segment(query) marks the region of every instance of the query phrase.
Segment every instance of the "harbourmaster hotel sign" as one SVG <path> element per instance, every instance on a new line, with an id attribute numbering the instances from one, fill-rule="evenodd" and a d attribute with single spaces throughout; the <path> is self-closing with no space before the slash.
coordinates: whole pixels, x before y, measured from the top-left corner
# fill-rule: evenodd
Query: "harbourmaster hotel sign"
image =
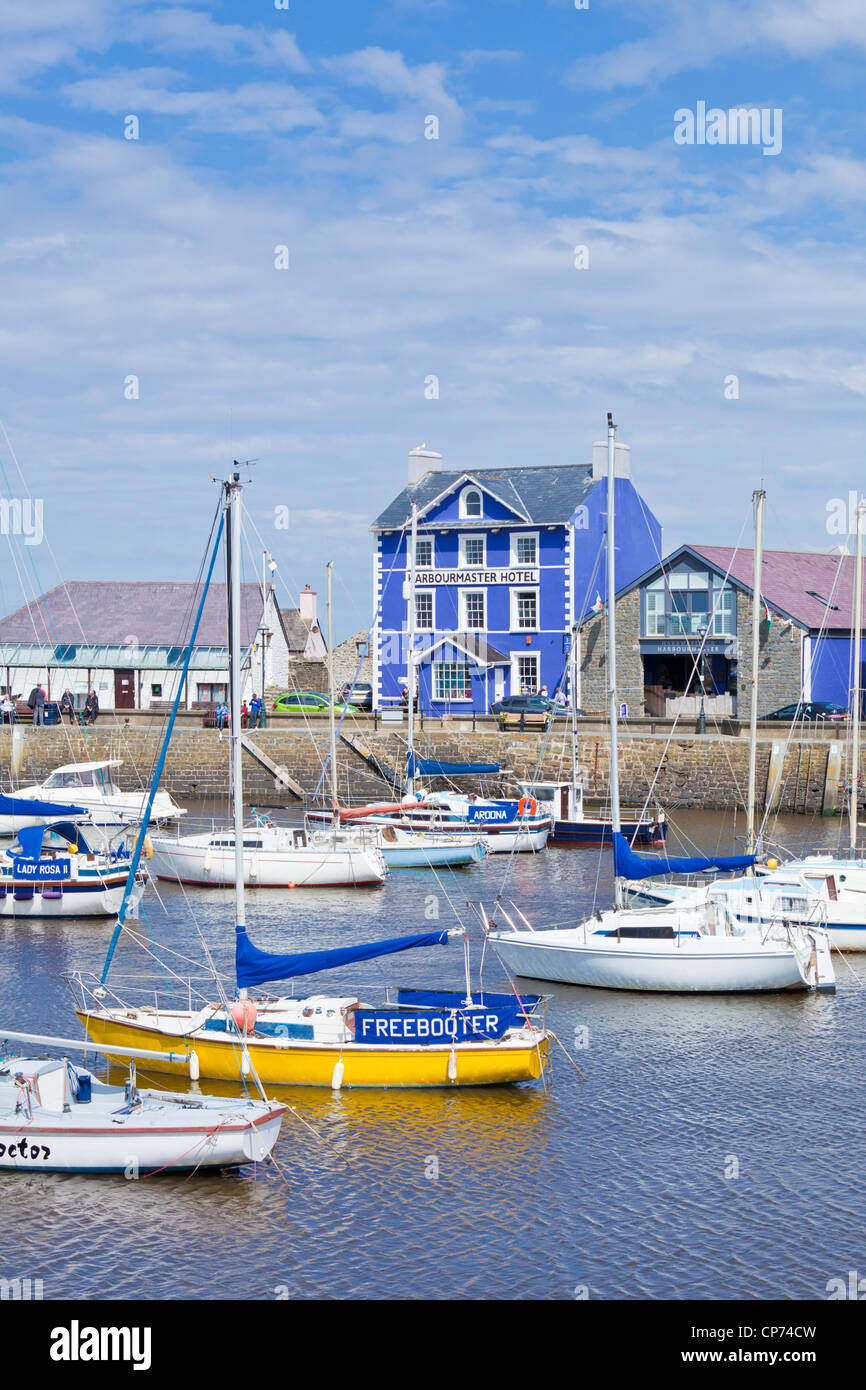
<path id="1" fill-rule="evenodd" d="M 537 585 L 539 581 L 539 570 L 535 568 L 483 569 L 454 569 L 450 570 L 425 568 L 415 569 L 415 582 L 417 587 L 427 587 L 441 585 L 467 586 L 517 584 Z"/>

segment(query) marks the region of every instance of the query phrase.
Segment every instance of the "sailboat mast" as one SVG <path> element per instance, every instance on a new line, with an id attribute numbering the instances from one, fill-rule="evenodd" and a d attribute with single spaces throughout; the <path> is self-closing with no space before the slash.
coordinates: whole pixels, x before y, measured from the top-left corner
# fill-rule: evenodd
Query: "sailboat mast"
<path id="1" fill-rule="evenodd" d="M 240 621 L 241 609 L 240 565 L 241 543 L 241 486 L 239 473 L 234 473 L 226 486 L 227 507 L 229 514 L 229 524 L 226 530 L 226 553 L 229 608 L 230 704 L 231 776 L 234 827 L 236 924 L 241 927 L 245 926 L 243 822 L 240 653 L 241 635 Z M 245 997 L 245 991 L 239 991 L 241 997 Z"/>
<path id="2" fill-rule="evenodd" d="M 755 808 L 757 753 L 758 682 L 760 651 L 761 599 L 764 505 L 766 494 L 764 490 L 757 490 L 753 493 L 754 515 L 754 554 L 751 691 L 748 782 L 746 809 L 746 852 L 752 854 L 756 848 L 755 825 Z"/>
<path id="3" fill-rule="evenodd" d="M 857 517 L 855 576 L 853 668 L 852 731 L 852 745 L 849 812 L 849 839 L 852 855 L 856 854 L 857 840 L 860 768 L 861 675 L 863 529 L 866 503 L 858 502 Z"/>
<path id="4" fill-rule="evenodd" d="M 328 651 L 328 676 L 329 698 L 330 774 L 332 805 L 334 812 L 334 828 L 338 823 L 338 795 L 336 745 L 336 731 L 334 702 L 335 696 L 333 660 L 332 580 L 333 561 L 327 563 L 327 629 Z"/>
<path id="5" fill-rule="evenodd" d="M 408 686 L 407 736 L 409 755 L 407 767 L 407 790 L 410 795 L 414 792 L 414 716 L 416 681 L 415 652 L 416 609 L 415 596 L 416 545 L 417 541 L 417 503 L 413 501 L 411 505 L 411 529 L 408 543 L 407 564 L 407 584 L 408 614 L 407 628 L 408 650 L 407 664 Z"/>
<path id="6" fill-rule="evenodd" d="M 607 547 L 607 582 L 606 591 L 607 613 L 609 693 L 610 755 L 610 783 L 613 833 L 621 833 L 621 822 L 618 762 L 618 721 L 616 664 L 615 573 L 615 531 L 614 527 L 615 455 L 616 428 L 612 420 L 612 415 L 608 412 Z"/>

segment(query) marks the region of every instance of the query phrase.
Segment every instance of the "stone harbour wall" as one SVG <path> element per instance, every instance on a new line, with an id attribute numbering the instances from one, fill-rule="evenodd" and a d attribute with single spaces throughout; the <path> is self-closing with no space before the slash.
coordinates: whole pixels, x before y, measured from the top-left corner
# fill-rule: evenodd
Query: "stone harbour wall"
<path id="1" fill-rule="evenodd" d="M 623 805 L 641 805 L 658 768 L 653 800 L 664 807 L 735 808 L 743 804 L 748 768 L 748 743 L 746 737 L 679 736 L 668 744 L 666 735 L 622 732 L 620 736 L 620 780 Z M 84 730 L 67 726 L 23 730 L 25 762 L 15 785 L 39 783 L 61 764 L 107 758 L 124 759 L 114 775 L 124 791 L 148 785 L 163 735 L 158 727 L 123 729 L 108 723 Z M 758 739 L 757 798 L 763 803 L 770 781 L 777 789 L 776 803 L 782 810 L 810 812 L 832 809 L 844 789 L 844 748 L 825 739 L 793 739 L 784 755 L 783 736 Z M 500 763 L 506 788 L 517 778 L 569 779 L 568 739 L 557 729 L 544 741 L 543 734 L 487 730 L 475 732 L 425 731 L 418 739 L 418 753 L 429 758 Z M 177 728 L 171 741 L 161 785 L 176 797 L 229 798 L 229 739 L 213 730 Z M 328 746 L 328 730 L 274 729 L 250 731 L 253 741 L 311 795 L 319 780 Z M 603 733 L 579 734 L 578 761 L 587 800 L 598 802 L 607 798 L 609 775 L 609 737 Z M 341 797 L 383 799 L 387 789 L 354 751 L 340 744 L 338 789 Z M 244 757 L 244 792 L 247 803 L 292 804 L 293 796 L 275 790 L 273 777 L 246 753 Z M 361 734 L 363 745 L 390 767 L 405 766 L 405 737 L 381 731 Z M 3 786 L 10 787 L 11 731 L 0 728 L 0 763 Z M 466 790 L 478 789 L 465 778 Z"/>

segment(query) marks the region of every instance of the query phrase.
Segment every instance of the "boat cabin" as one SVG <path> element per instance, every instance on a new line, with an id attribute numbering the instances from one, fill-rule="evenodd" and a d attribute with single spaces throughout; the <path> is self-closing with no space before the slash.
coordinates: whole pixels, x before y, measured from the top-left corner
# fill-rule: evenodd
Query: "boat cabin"
<path id="1" fill-rule="evenodd" d="M 55 770 L 42 785 L 42 791 L 62 791 L 67 792 L 79 789 L 91 789 L 107 797 L 118 794 L 119 790 L 112 771 L 113 767 L 122 765 L 122 760 L 115 760 L 67 765 Z"/>
<path id="2" fill-rule="evenodd" d="M 583 787 L 569 782 L 539 782 L 519 781 L 517 784 L 523 797 L 534 799 L 538 804 L 538 815 L 549 816 L 555 821 L 582 821 L 584 817 L 583 800 Z"/>

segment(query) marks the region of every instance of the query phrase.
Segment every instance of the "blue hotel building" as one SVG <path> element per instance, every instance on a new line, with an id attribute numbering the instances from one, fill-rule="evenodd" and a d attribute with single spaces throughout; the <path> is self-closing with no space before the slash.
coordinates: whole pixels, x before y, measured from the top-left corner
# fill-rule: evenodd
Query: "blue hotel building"
<path id="1" fill-rule="evenodd" d="M 485 712 L 502 696 L 546 687 L 550 695 L 568 680 L 569 654 L 574 631 L 586 614 L 605 600 L 604 530 L 607 499 L 607 443 L 594 444 L 592 463 L 444 472 L 440 455 L 422 446 L 409 453 L 408 485 L 383 511 L 371 528 L 376 536 L 374 567 L 376 618 L 372 641 L 374 706 L 381 709 L 397 703 L 409 682 L 407 558 L 413 500 L 417 505 L 417 543 L 414 593 L 416 661 L 420 707 L 427 713 Z M 631 482 L 628 445 L 616 445 L 616 590 L 628 585 L 660 560 L 662 528 Z"/>

